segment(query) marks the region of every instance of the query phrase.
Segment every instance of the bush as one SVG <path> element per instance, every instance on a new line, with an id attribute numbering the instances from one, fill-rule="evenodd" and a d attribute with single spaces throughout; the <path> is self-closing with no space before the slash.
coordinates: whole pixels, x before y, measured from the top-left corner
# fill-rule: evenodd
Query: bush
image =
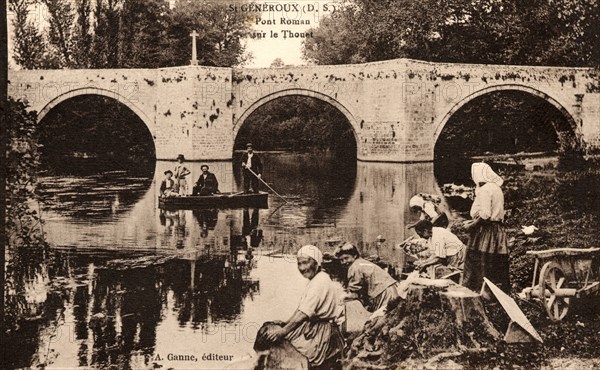
<path id="1" fill-rule="evenodd" d="M 29 279 L 39 270 L 41 261 L 46 258 L 46 243 L 44 237 L 40 215 L 30 207 L 36 198 L 35 188 L 37 167 L 39 163 L 36 129 L 36 113 L 27 111 L 27 106 L 23 102 L 9 99 L 7 103 L 6 127 L 7 143 L 5 159 L 6 168 L 5 241 L 6 250 L 5 289 L 5 318 L 7 332 L 14 330 L 18 325 L 18 320 L 22 315 L 25 308 L 25 282 Z"/>

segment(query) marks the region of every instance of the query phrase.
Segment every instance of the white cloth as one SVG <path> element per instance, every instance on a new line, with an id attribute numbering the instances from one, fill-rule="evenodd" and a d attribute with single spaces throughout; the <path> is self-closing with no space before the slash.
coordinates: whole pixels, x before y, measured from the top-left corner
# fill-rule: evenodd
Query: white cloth
<path id="1" fill-rule="evenodd" d="M 176 179 L 184 179 L 190 172 L 187 168 L 184 163 L 179 163 L 175 165 L 174 175 Z"/>
<path id="2" fill-rule="evenodd" d="M 422 217 L 423 215 L 422 219 L 425 218 L 424 213 L 432 219 L 438 216 L 438 212 L 437 212 L 435 207 L 433 203 L 429 202 L 425 202 L 424 206 L 422 208 Z"/>
<path id="3" fill-rule="evenodd" d="M 470 212 L 471 218 L 479 217 L 482 219 L 493 221 L 503 221 L 505 212 L 504 209 L 504 197 L 501 188 L 495 183 L 486 183 L 486 184 L 475 189 L 475 197 Z"/>
<path id="4" fill-rule="evenodd" d="M 313 245 L 304 245 L 297 253 L 297 257 L 308 257 L 312 258 L 316 261 L 318 266 L 321 266 L 323 259 L 323 255 L 319 248 Z"/>
<path id="5" fill-rule="evenodd" d="M 299 304 L 298 309 L 310 318 L 316 318 L 324 320 L 334 320 L 338 319 L 342 312 L 342 307 L 339 305 L 340 299 L 338 291 L 327 273 L 320 271 L 308 283 Z"/>
<path id="6" fill-rule="evenodd" d="M 335 322 L 340 322 L 343 318 L 343 306 L 339 305 L 340 299 L 338 291 L 327 273 L 320 271 L 310 280 L 299 303 L 298 309 L 310 318 L 304 321 L 295 329 L 285 336 L 298 351 L 307 357 L 312 366 L 318 366 L 330 357 L 343 351 L 344 346 L 342 336 Z"/>
<path id="7" fill-rule="evenodd" d="M 414 195 L 409 201 L 409 206 L 410 208 L 415 207 L 423 208 L 423 206 L 425 202 L 423 198 L 418 195 Z"/>
<path id="8" fill-rule="evenodd" d="M 409 208 L 416 207 L 421 208 L 421 214 L 420 219 L 425 219 L 427 215 L 431 219 L 432 219 L 438 216 L 438 213 L 435 206 L 432 202 L 424 200 L 422 196 L 416 195 L 410 199 L 409 204 Z"/>
<path id="9" fill-rule="evenodd" d="M 450 231 L 444 228 L 438 227 L 432 227 L 432 235 L 428 242 L 429 248 L 432 254 L 434 254 L 440 258 L 444 258 L 458 254 L 460 250 L 464 248 L 464 245 L 460 239 L 454 234 Z"/>
<path id="10" fill-rule="evenodd" d="M 493 183 L 498 186 L 502 186 L 504 180 L 500 176 L 496 174 L 488 164 L 481 162 L 477 163 L 473 163 L 471 168 L 471 172 L 472 178 L 475 184 L 484 183 Z"/>
<path id="11" fill-rule="evenodd" d="M 249 153 L 248 156 L 247 163 L 246 161 L 246 166 L 247 168 L 251 168 L 252 165 L 252 161 L 253 153 Z"/>

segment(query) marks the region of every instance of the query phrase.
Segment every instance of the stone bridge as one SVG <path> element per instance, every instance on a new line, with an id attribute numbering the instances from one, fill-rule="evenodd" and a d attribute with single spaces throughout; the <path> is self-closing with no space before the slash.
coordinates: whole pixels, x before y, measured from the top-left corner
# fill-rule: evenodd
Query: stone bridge
<path id="1" fill-rule="evenodd" d="M 111 97 L 129 107 L 146 125 L 154 138 L 157 159 L 174 159 L 180 152 L 192 160 L 222 160 L 231 158 L 236 135 L 247 117 L 259 107 L 279 97 L 301 95 L 316 98 L 333 105 L 347 117 L 355 135 L 359 160 L 402 162 L 433 160 L 434 147 L 440 133 L 451 116 L 465 104 L 482 95 L 501 90 L 519 90 L 541 98 L 562 112 L 579 142 L 588 151 L 600 148 L 600 85 L 598 73 L 589 68 L 542 67 L 435 63 L 402 59 L 364 64 L 255 69 L 219 68 L 196 66 L 187 66 L 157 69 L 45 70 L 9 71 L 8 96 L 27 100 L 32 110 L 37 110 L 39 122 L 55 106 L 75 96 L 93 94 Z"/>

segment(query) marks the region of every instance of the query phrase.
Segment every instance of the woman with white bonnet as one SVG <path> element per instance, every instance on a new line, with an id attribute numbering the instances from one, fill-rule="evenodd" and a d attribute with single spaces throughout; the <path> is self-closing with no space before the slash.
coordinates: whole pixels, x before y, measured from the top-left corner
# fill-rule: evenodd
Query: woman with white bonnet
<path id="1" fill-rule="evenodd" d="M 501 186 L 503 182 L 502 178 L 493 171 L 490 166 L 484 163 L 473 163 L 471 169 L 472 178 L 476 185 L 475 196 L 470 212 L 472 219 L 464 222 L 470 234 L 465 260 L 465 266 L 463 278 L 463 285 L 474 291 L 479 292 L 483 283 L 483 277 L 487 278 L 506 292 L 510 292 L 509 277 L 509 261 L 506 232 L 503 225 L 504 215 L 504 198 Z"/>
<path id="2" fill-rule="evenodd" d="M 311 369 L 341 369 L 341 358 L 344 344 L 342 336 L 336 321 L 342 317 L 342 308 L 339 304 L 339 298 L 338 291 L 327 273 L 321 269 L 324 254 L 314 245 L 305 245 L 297 252 L 297 263 L 299 272 L 309 281 L 302 296 L 298 307 L 290 319 L 285 322 L 280 322 L 281 326 L 275 326 L 266 335 L 270 341 L 275 342 L 284 337 L 301 353 L 308 358 Z"/>
<path id="3" fill-rule="evenodd" d="M 421 194 L 414 195 L 409 201 L 409 209 L 420 214 L 419 220 L 427 220 L 432 222 L 433 226 L 445 228 L 450 224 L 446 213 L 440 210 L 438 203 L 442 200 L 432 195 L 420 193 Z M 408 227 L 413 227 L 416 223 Z"/>

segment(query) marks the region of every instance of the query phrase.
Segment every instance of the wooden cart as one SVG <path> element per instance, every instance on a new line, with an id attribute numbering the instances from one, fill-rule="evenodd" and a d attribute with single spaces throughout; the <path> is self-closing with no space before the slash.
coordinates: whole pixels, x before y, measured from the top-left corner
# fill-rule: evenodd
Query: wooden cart
<path id="1" fill-rule="evenodd" d="M 532 286 L 523 290 L 522 295 L 527 299 L 538 298 L 552 321 L 560 321 L 567 315 L 572 299 L 587 295 L 597 294 L 600 289 L 600 248 L 579 249 L 575 248 L 560 248 L 541 251 L 527 251 L 527 255 L 535 257 L 535 263 Z"/>

